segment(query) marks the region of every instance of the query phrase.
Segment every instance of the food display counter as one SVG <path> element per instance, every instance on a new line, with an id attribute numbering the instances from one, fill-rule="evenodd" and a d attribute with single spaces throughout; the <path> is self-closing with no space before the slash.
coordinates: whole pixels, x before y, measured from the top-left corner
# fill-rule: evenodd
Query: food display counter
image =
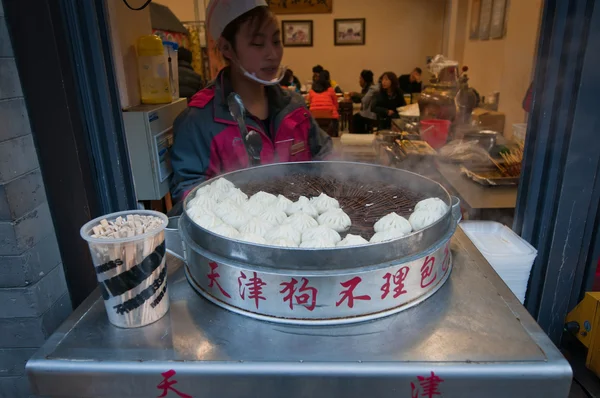
<path id="1" fill-rule="evenodd" d="M 376 397 L 380 398 L 423 397 L 463 398 L 468 397 L 531 397 L 562 398 L 568 396 L 571 380 L 571 367 L 462 231 L 459 227 L 451 240 L 453 267 L 448 281 L 427 300 L 407 310 L 369 322 L 333 326 L 277 324 L 254 319 L 225 310 L 199 296 L 187 282 L 182 261 L 168 254 L 170 310 L 161 320 L 142 328 L 120 329 L 109 323 L 99 290 L 87 299 L 51 337 L 26 366 L 35 394 L 47 397 L 281 397 Z"/>

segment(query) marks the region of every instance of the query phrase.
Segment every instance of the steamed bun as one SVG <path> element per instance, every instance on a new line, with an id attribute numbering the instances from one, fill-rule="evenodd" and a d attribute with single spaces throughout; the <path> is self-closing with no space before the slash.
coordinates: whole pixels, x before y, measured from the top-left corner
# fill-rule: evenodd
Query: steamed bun
<path id="1" fill-rule="evenodd" d="M 293 214 L 285 220 L 285 223 L 293 225 L 293 227 L 301 232 L 307 229 L 316 227 L 320 224 L 312 217 L 306 213 L 302 212 L 297 213 Z"/>
<path id="2" fill-rule="evenodd" d="M 279 210 L 274 207 L 269 207 L 261 213 L 259 217 L 272 224 L 278 225 L 284 222 L 287 218 L 287 214 L 283 211 Z"/>
<path id="3" fill-rule="evenodd" d="M 449 207 L 447 204 L 440 199 L 436 197 L 432 197 L 421 201 L 416 204 L 414 209 L 415 213 L 417 211 L 426 210 L 430 211 L 444 215 L 448 211 Z"/>
<path id="4" fill-rule="evenodd" d="M 296 230 L 292 225 L 288 224 L 283 224 L 275 227 L 268 231 L 265 235 L 265 239 L 270 242 L 282 238 L 290 240 L 294 242 L 298 246 L 302 240 L 302 236 L 300 231 Z"/>
<path id="5" fill-rule="evenodd" d="M 277 201 L 277 197 L 274 195 L 263 191 L 259 191 L 250 197 L 249 201 L 254 202 L 258 202 L 262 204 L 266 207 L 267 206 L 271 204 L 273 204 Z"/>
<path id="6" fill-rule="evenodd" d="M 233 188 L 225 195 L 227 199 L 228 199 L 235 203 L 239 206 L 243 205 L 248 199 L 248 197 L 244 192 L 237 188 Z"/>
<path id="7" fill-rule="evenodd" d="M 338 200 L 327 195 L 325 193 L 321 193 L 318 197 L 311 198 L 311 202 L 315 207 L 319 214 L 325 213 L 327 211 L 332 209 L 336 209 L 340 207 Z"/>
<path id="8" fill-rule="evenodd" d="M 267 232 L 274 227 L 274 225 L 262 218 L 258 217 L 251 217 L 244 225 L 239 228 L 239 231 L 244 234 L 253 234 L 258 235 L 264 237 Z"/>
<path id="9" fill-rule="evenodd" d="M 414 231 L 417 231 L 425 228 L 433 224 L 437 221 L 443 217 L 444 213 L 428 210 L 418 210 L 413 212 L 409 218 L 409 221 Z"/>
<path id="10" fill-rule="evenodd" d="M 190 217 L 195 223 L 204 228 L 210 230 L 224 223 L 222 220 L 211 212 L 206 211 L 202 212 L 190 213 Z"/>
<path id="11" fill-rule="evenodd" d="M 251 216 L 248 214 L 237 208 L 227 213 L 222 215 L 221 218 L 226 224 L 230 225 L 235 228 L 238 229 L 245 225 L 249 220 Z"/>
<path id="12" fill-rule="evenodd" d="M 412 226 L 408 220 L 394 212 L 392 212 L 383 217 L 375 223 L 374 228 L 375 232 L 382 232 L 388 230 L 394 229 L 398 229 L 403 230 L 404 234 L 408 234 L 412 231 Z"/>
<path id="13" fill-rule="evenodd" d="M 297 201 L 288 206 L 288 208 L 286 211 L 287 214 L 290 215 L 300 212 L 306 213 L 312 217 L 317 218 L 319 214 L 317 210 L 307 197 L 301 196 Z"/>
<path id="14" fill-rule="evenodd" d="M 282 195 L 278 195 L 277 200 L 276 204 L 275 202 L 275 207 L 279 210 L 283 211 L 287 213 L 287 210 L 289 206 L 293 204 L 293 201 Z"/>
<path id="15" fill-rule="evenodd" d="M 308 229 L 302 232 L 302 241 L 306 241 L 323 240 L 330 241 L 336 244 L 341 241 L 341 237 L 338 232 L 331 228 L 325 225 L 320 225 L 320 226 Z"/>
<path id="16" fill-rule="evenodd" d="M 351 221 L 349 217 L 343 210 L 338 208 L 334 208 L 326 211 L 318 217 L 318 221 L 320 225 L 324 225 L 328 226 L 338 232 L 344 232 L 348 230 L 351 225 Z"/>
<path id="17" fill-rule="evenodd" d="M 240 234 L 239 234 L 238 230 L 231 226 L 223 223 L 215 227 L 216 228 L 211 228 L 210 231 L 214 233 L 228 238 L 235 239 L 239 238 Z"/>
<path id="18" fill-rule="evenodd" d="M 338 247 L 355 246 L 364 245 L 370 243 L 360 235 L 347 234 L 345 238 L 340 241 L 337 245 Z"/>
<path id="19" fill-rule="evenodd" d="M 235 188 L 234 184 L 224 178 L 218 178 L 218 179 L 211 183 L 210 186 L 215 190 L 221 191 L 223 193 L 227 193 L 231 190 Z"/>
<path id="20" fill-rule="evenodd" d="M 400 238 L 406 235 L 406 234 L 403 230 L 399 229 L 392 229 L 384 231 L 375 233 L 372 237 L 370 241 L 370 243 L 378 243 L 392 240 Z"/>

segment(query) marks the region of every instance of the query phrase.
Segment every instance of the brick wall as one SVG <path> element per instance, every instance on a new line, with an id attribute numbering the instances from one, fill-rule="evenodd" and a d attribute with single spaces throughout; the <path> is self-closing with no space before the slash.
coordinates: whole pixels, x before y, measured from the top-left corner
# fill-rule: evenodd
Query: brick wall
<path id="1" fill-rule="evenodd" d="M 0 0 L 0 304 L 0 394 L 0 398 L 31 397 L 29 385 L 24 369 L 25 363 L 72 311 L 55 234 L 45 192 L 43 179 L 39 167 L 38 160 L 4 15 L 2 4 Z"/>

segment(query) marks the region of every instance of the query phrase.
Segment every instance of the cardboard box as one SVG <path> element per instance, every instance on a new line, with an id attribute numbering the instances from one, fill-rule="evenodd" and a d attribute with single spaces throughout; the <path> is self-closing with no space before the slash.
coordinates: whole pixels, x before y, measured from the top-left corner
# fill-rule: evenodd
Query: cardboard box
<path id="1" fill-rule="evenodd" d="M 472 117 L 473 121 L 477 122 L 482 130 L 492 130 L 504 135 L 505 119 L 505 114 L 501 112 L 493 111 L 481 108 L 475 108 L 472 113 Z"/>

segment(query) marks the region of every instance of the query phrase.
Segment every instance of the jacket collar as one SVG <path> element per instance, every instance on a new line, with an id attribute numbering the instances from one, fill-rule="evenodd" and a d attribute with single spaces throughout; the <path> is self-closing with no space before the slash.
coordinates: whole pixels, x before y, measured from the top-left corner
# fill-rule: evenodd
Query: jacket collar
<path id="1" fill-rule="evenodd" d="M 237 124 L 234 120 L 229 111 L 227 99 L 233 90 L 230 78 L 230 67 L 226 67 L 219 72 L 214 82 L 214 94 L 213 107 L 215 120 L 217 120 L 231 124 Z M 291 97 L 289 93 L 284 91 L 279 85 L 265 87 L 267 95 L 269 107 L 269 116 L 272 118 L 276 117 L 291 101 Z M 254 119 L 250 117 L 250 122 Z"/>

